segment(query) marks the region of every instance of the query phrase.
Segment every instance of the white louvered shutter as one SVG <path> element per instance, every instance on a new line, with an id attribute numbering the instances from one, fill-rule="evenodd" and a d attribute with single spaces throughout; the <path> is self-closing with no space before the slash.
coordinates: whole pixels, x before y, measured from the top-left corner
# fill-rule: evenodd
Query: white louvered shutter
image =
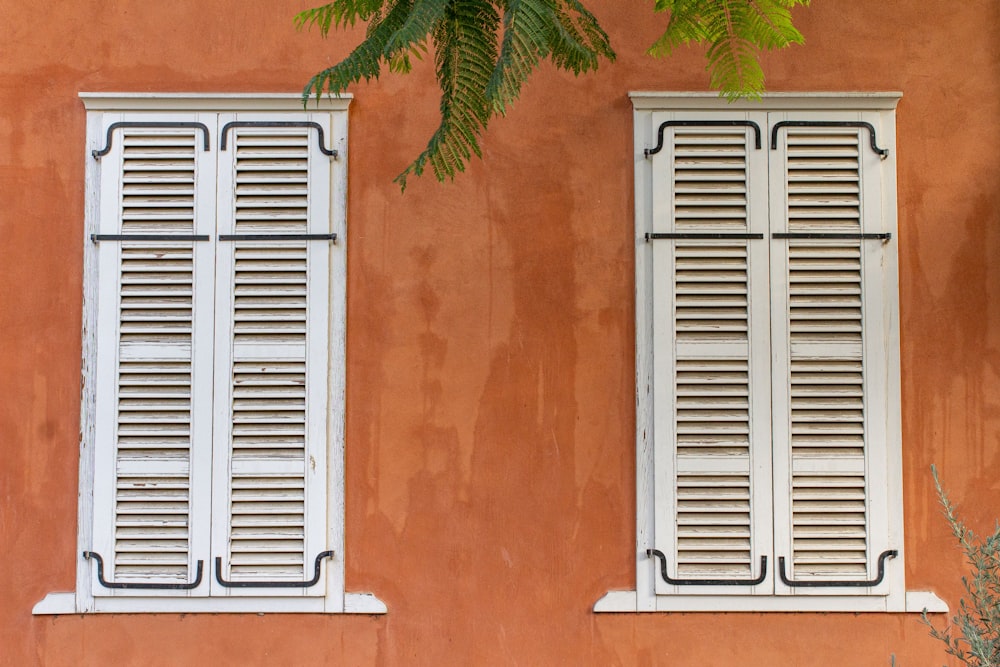
<path id="1" fill-rule="evenodd" d="M 215 477 L 213 555 L 220 558 L 222 579 L 244 585 L 259 582 L 297 583 L 313 578 L 315 556 L 327 549 L 327 496 L 328 384 L 330 240 L 222 240 L 225 235 L 327 234 L 331 231 L 329 182 L 331 158 L 321 153 L 316 128 L 238 126 L 228 129 L 227 150 L 220 153 L 219 229 L 216 334 Z M 323 595 L 326 591 L 323 579 L 309 588 L 225 588 L 213 581 L 213 594 Z M 327 119 L 319 114 L 315 119 L 324 123 L 325 137 L 331 136 Z M 246 122 L 254 117 L 240 116 L 222 119 Z"/>
<path id="2" fill-rule="evenodd" d="M 214 151 L 205 151 L 203 131 L 191 127 L 155 128 L 121 127 L 113 131 L 111 150 L 100 161 L 101 210 L 98 234 L 163 236 L 164 240 L 99 240 L 97 351 L 93 551 L 104 560 L 104 580 L 137 588 L 112 590 L 100 584 L 93 564 L 93 595 L 153 595 L 166 592 L 141 586 L 186 584 L 196 580 L 196 560 L 207 559 L 209 538 L 208 505 L 210 480 L 213 264 L 209 242 L 167 240 L 170 235 L 209 234 L 214 226 Z M 128 122 L 191 122 L 193 117 L 125 117 Z M 205 594 L 206 584 L 187 594 Z"/>
<path id="3" fill-rule="evenodd" d="M 784 556 L 786 576 L 796 582 L 874 580 L 879 553 L 896 545 L 887 544 L 886 447 L 888 340 L 883 300 L 885 243 L 879 239 L 779 238 L 772 241 L 772 317 L 776 556 Z M 868 130 L 855 127 L 802 127 L 792 125 L 779 128 L 777 150 L 770 151 L 772 233 L 857 235 L 882 233 L 880 156 L 871 148 Z M 878 115 L 802 115 L 792 116 L 791 121 L 866 121 L 878 128 Z M 857 593 L 858 589 L 791 587 L 776 582 L 777 590 L 784 593 Z M 771 114 L 771 124 L 789 120 L 790 116 Z"/>
<path id="4" fill-rule="evenodd" d="M 760 557 L 767 554 L 771 544 L 769 381 L 767 336 L 768 308 L 767 287 L 768 275 L 767 240 L 732 237 L 724 238 L 653 238 L 653 391 L 657 407 L 654 418 L 655 454 L 655 547 L 666 555 L 668 575 L 675 579 L 749 581 L 760 575 Z M 653 234 L 765 234 L 767 226 L 766 181 L 766 146 L 756 147 L 754 130 L 743 125 L 723 126 L 705 124 L 665 126 L 662 150 L 652 156 Z M 657 562 L 657 593 L 745 593 L 770 587 L 770 580 L 751 590 L 747 585 L 671 585 L 662 580 Z M 763 113 L 713 117 L 713 120 L 751 121 L 764 128 Z M 667 121 L 673 123 L 700 120 L 671 114 L 654 115 L 654 128 Z"/>

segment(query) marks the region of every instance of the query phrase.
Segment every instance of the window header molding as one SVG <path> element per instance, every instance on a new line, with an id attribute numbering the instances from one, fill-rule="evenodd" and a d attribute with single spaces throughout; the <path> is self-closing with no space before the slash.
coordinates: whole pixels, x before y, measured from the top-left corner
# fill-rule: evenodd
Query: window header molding
<path id="1" fill-rule="evenodd" d="M 209 112 L 242 111 L 290 111 L 294 112 L 325 111 L 346 111 L 354 97 L 349 92 L 337 97 L 324 96 L 319 101 L 312 97 L 304 108 L 301 93 L 294 92 L 282 93 L 235 93 L 227 94 L 203 93 L 90 92 L 80 92 L 79 96 L 88 111 L 186 111 Z"/>
<path id="2" fill-rule="evenodd" d="M 902 92 L 812 92 L 808 93 L 794 92 L 784 92 L 764 93 L 759 100 L 739 99 L 731 102 L 714 92 L 671 92 L 634 91 L 629 93 L 635 110 L 709 110 L 720 111 L 725 110 L 740 111 L 845 110 L 856 111 L 879 110 L 894 110 L 902 96 Z"/>

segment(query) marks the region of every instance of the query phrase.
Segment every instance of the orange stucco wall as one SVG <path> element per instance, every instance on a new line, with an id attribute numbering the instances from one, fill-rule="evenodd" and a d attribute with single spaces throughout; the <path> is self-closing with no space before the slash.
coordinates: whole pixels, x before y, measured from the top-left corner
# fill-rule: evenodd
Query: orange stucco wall
<path id="1" fill-rule="evenodd" d="M 385 616 L 179 615 L 31 616 L 31 607 L 48 592 L 75 587 L 85 123 L 79 91 L 175 91 L 242 92 L 297 90 L 315 71 L 347 52 L 361 34 L 337 34 L 329 41 L 293 30 L 297 1 L 0 0 L 0 665 L 852 665 L 932 665 L 948 662 L 913 614 L 719 614 L 594 615 L 590 606 L 608 590 L 634 586 L 633 186 L 630 90 L 701 90 L 707 81 L 700 50 L 683 50 L 666 62 L 642 54 L 664 24 L 647 2 L 589 1 L 617 46 L 618 61 L 580 79 L 544 66 L 506 119 L 495 123 L 484 140 L 484 156 L 453 184 L 413 178 L 405 195 L 390 181 L 424 145 L 436 121 L 437 101 L 428 60 L 414 74 L 355 87 L 350 119 L 347 452 L 347 588 L 375 592 L 390 608 Z M 1000 512 L 1000 37 L 1000 1 L 838 0 L 795 12 L 808 45 L 765 58 L 771 90 L 898 90 L 898 171 L 907 586 L 958 601 L 961 559 L 936 508 L 928 467 L 934 461 L 971 524 L 986 531 Z"/>

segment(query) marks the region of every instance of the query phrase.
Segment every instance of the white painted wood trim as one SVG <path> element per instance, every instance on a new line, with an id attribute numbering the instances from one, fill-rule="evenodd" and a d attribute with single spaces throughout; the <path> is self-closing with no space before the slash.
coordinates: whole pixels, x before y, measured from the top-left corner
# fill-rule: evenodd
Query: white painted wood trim
<path id="1" fill-rule="evenodd" d="M 32 610 L 32 615 L 54 615 L 73 614 L 78 613 L 76 603 L 77 597 L 74 593 L 68 592 L 55 592 L 47 594 L 42 600 L 35 604 Z"/>
<path id="2" fill-rule="evenodd" d="M 609 613 L 632 612 L 640 611 L 638 608 L 638 596 L 636 591 L 609 591 L 594 604 L 593 611 L 596 613 Z M 646 608 L 641 611 L 649 611 Z"/>
<path id="3" fill-rule="evenodd" d="M 85 179 L 85 203 L 82 245 L 84 264 L 83 277 L 81 391 L 80 420 L 80 448 L 77 525 L 78 540 L 75 555 L 77 597 L 82 608 L 89 607 L 92 601 L 92 563 L 80 555 L 93 547 L 93 501 L 96 415 L 97 301 L 99 286 L 98 259 L 98 246 L 90 241 L 90 234 L 98 232 L 100 217 L 99 205 L 100 181 L 99 161 L 92 158 L 89 152 L 91 146 L 97 145 L 102 136 L 102 115 L 88 113 L 84 157 Z M 73 594 L 58 593 L 53 595 L 64 596 Z"/>
<path id="4" fill-rule="evenodd" d="M 636 603 L 639 596 L 635 591 L 610 591 L 595 603 L 593 609 L 594 613 L 630 613 L 651 611 L 662 612 L 706 612 L 710 613 L 733 612 L 832 612 L 836 613 L 867 612 L 920 613 L 926 608 L 929 613 L 947 613 L 947 604 L 933 592 L 921 591 L 907 592 L 905 605 L 892 605 L 886 597 L 840 596 L 823 595 L 815 596 L 722 596 L 718 595 L 696 596 L 691 595 L 659 596 L 655 609 L 639 609 Z"/>
<path id="5" fill-rule="evenodd" d="M 328 356 L 327 361 L 329 365 L 327 459 L 328 481 L 327 496 L 328 548 L 334 551 L 334 556 L 327 562 L 326 573 L 327 598 L 330 604 L 341 605 L 329 611 L 346 611 L 349 596 L 344 593 L 345 565 L 345 456 L 346 382 L 347 256 L 347 208 L 346 204 L 348 181 L 348 118 L 346 113 L 332 114 L 330 146 L 338 152 L 338 158 L 331 163 L 330 180 L 330 199 L 331 231 L 337 235 L 336 241 L 330 244 L 329 293 L 330 297 L 329 312 L 330 323 Z"/>
<path id="6" fill-rule="evenodd" d="M 654 486 L 654 462 L 653 457 L 654 425 L 652 405 L 653 378 L 652 279 L 653 265 L 651 244 L 645 241 L 645 234 L 652 231 L 653 217 L 652 169 L 648 166 L 643 149 L 654 141 L 651 113 L 635 112 L 634 118 L 635 228 L 634 246 L 635 254 L 635 300 L 636 318 L 635 361 L 636 383 L 636 544 L 635 553 L 637 593 L 634 597 L 634 611 L 655 611 L 654 587 L 656 574 L 653 561 L 646 556 L 646 550 L 654 548 L 654 505 L 652 501 Z"/>
<path id="7" fill-rule="evenodd" d="M 367 614 L 384 614 L 388 612 L 385 603 L 370 593 L 349 593 L 344 596 L 344 613 Z"/>
<path id="8" fill-rule="evenodd" d="M 88 111 L 158 111 L 224 112 L 243 111 L 249 112 L 260 111 L 346 111 L 354 97 L 349 93 L 344 93 L 337 97 L 325 96 L 318 100 L 314 97 L 310 98 L 307 107 L 303 106 L 301 92 L 278 93 L 234 93 L 230 94 L 196 93 L 80 92 L 79 96 Z"/>
<path id="9" fill-rule="evenodd" d="M 78 607 L 76 596 L 72 593 L 50 593 L 35 605 L 32 611 L 32 615 L 59 615 L 87 613 L 337 613 L 360 614 L 384 614 L 388 612 L 385 603 L 370 593 L 349 593 L 345 595 L 339 610 L 332 611 L 323 598 L 283 597 L 175 598 L 154 597 L 106 598 L 97 600 L 91 608 Z"/>
<path id="10" fill-rule="evenodd" d="M 902 472 L 903 444 L 901 409 L 901 380 L 898 248 L 899 241 L 896 163 L 896 126 L 894 114 L 885 113 L 876 127 L 879 133 L 879 146 L 889 151 L 889 158 L 881 162 L 881 209 L 882 231 L 893 234 L 890 244 L 895 244 L 895 250 L 882 253 L 883 288 L 881 296 L 884 300 L 882 316 L 885 335 L 883 342 L 887 362 L 886 373 L 887 410 L 884 417 L 886 477 L 886 501 L 890 510 L 887 517 L 889 545 L 897 549 L 900 562 L 905 563 L 907 556 L 904 535 L 905 513 Z M 927 596 L 927 603 L 918 603 L 921 609 L 926 605 L 930 611 L 947 611 L 947 604 L 931 592 L 910 592 L 905 590 L 905 567 L 890 584 L 893 596 L 903 595 L 907 609 L 911 609 L 910 596 Z M 900 507 L 902 511 L 891 511 Z"/>
<path id="11" fill-rule="evenodd" d="M 906 612 L 921 613 L 925 611 L 929 613 L 948 613 L 949 609 L 947 603 L 941 598 L 931 591 L 907 591 L 905 595 Z"/>
<path id="12" fill-rule="evenodd" d="M 873 110 L 894 110 L 902 96 L 902 92 L 815 92 L 811 93 L 789 92 L 763 93 L 759 100 L 739 99 L 731 102 L 717 93 L 709 92 L 673 92 L 636 91 L 628 93 L 636 111 L 659 110 L 670 111 L 687 110 L 741 111 L 848 110 L 856 111 Z"/>

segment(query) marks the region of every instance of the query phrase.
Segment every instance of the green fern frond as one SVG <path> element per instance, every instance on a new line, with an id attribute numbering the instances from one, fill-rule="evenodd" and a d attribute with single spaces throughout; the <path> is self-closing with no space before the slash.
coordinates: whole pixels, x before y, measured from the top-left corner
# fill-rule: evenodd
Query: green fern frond
<path id="1" fill-rule="evenodd" d="M 611 48 L 608 36 L 599 25 L 595 17 L 577 0 L 560 0 L 556 6 L 556 18 L 554 40 L 552 44 L 552 61 L 559 67 L 578 75 L 596 69 L 601 55 L 613 62 L 616 56 Z"/>
<path id="2" fill-rule="evenodd" d="M 790 8 L 795 4 L 784 0 L 748 0 L 749 11 L 745 15 L 747 24 L 745 33 L 759 39 L 758 46 L 770 50 L 784 48 L 792 44 L 800 44 L 804 42 L 804 38 L 792 23 Z"/>
<path id="3" fill-rule="evenodd" d="M 970 667 L 982 667 L 1000 664 L 1000 524 L 995 524 L 994 533 L 979 536 L 969 529 L 957 515 L 955 506 L 944 492 L 935 467 L 931 466 L 933 477 L 944 515 L 965 557 L 971 576 L 962 576 L 961 581 L 967 596 L 960 599 L 957 612 L 943 627 L 938 627 L 930 620 L 926 608 L 922 615 L 922 622 L 928 626 L 931 636 L 944 643 L 946 652 Z"/>
<path id="4" fill-rule="evenodd" d="M 368 22 L 365 40 L 343 60 L 313 77 L 303 91 L 303 100 L 326 93 L 339 94 L 354 82 L 378 78 L 384 66 L 393 72 L 407 72 L 433 42 L 436 74 L 441 93 L 441 121 L 426 148 L 396 179 L 404 188 L 409 174 L 422 174 L 428 163 L 439 181 L 463 171 L 469 158 L 480 155 L 479 139 L 493 115 L 503 115 L 542 60 L 548 59 L 559 68 L 579 74 L 596 69 L 602 59 L 615 60 L 609 37 L 581 0 L 338 0 L 297 14 L 298 28 L 317 26 L 325 37 L 331 28 L 349 26 L 360 20 Z M 754 95 L 763 88 L 763 73 L 757 60 L 760 51 L 803 41 L 791 23 L 790 7 L 807 4 L 809 0 L 654 0 L 654 9 L 670 13 L 667 29 L 649 51 L 662 56 L 683 43 L 707 42 L 711 84 L 727 95 Z"/>
<path id="5" fill-rule="evenodd" d="M 701 10 L 702 0 L 657 0 L 655 4 L 655 11 L 670 13 L 667 29 L 647 51 L 651 55 L 665 57 L 670 55 L 676 47 L 694 42 L 701 42 L 706 40 L 708 36 L 701 22 Z"/>
<path id="6" fill-rule="evenodd" d="M 329 31 L 332 26 L 333 8 L 333 4 L 329 4 L 305 10 L 297 14 L 294 19 L 297 30 L 301 30 L 306 27 L 310 28 L 314 25 L 318 25 L 321 34 L 324 38 L 328 35 Z"/>
<path id="7" fill-rule="evenodd" d="M 715 43 L 709 48 L 707 55 L 710 76 L 709 85 L 731 98 L 740 96 L 757 97 L 764 88 L 764 73 L 759 63 L 756 51 L 744 41 L 735 36 Z"/>
<path id="8" fill-rule="evenodd" d="M 395 180 L 404 191 L 409 174 L 421 175 L 429 163 L 438 181 L 450 178 L 463 171 L 467 162 L 473 156 L 481 156 L 478 139 L 492 114 L 492 109 L 486 97 L 486 89 L 493 71 L 497 50 L 497 28 L 500 18 L 493 5 L 476 0 L 450 0 L 444 16 L 438 23 L 433 34 L 436 51 L 435 63 L 437 79 L 442 91 L 440 107 L 441 123 L 423 152 Z"/>
<path id="9" fill-rule="evenodd" d="M 713 7 L 705 7 L 702 14 L 706 32 L 712 39 L 707 55 L 710 74 L 710 85 L 721 90 L 726 94 L 737 91 L 741 94 L 756 95 L 763 89 L 764 75 L 757 60 L 757 47 L 748 33 L 748 15 L 753 13 L 750 7 L 751 0 L 722 0 Z"/>
<path id="10" fill-rule="evenodd" d="M 319 98 L 325 91 L 334 95 L 341 93 L 352 83 L 362 80 L 378 79 L 381 69 L 382 63 L 390 64 L 385 55 L 386 44 L 405 22 L 411 5 L 410 0 L 399 0 L 386 15 L 370 19 L 368 34 L 365 40 L 341 62 L 316 74 L 305 87 L 302 96 L 305 105 L 312 96 Z"/>
<path id="11" fill-rule="evenodd" d="M 610 44 L 610 39 L 608 35 L 599 24 L 595 16 L 578 0 L 563 0 L 562 4 L 566 5 L 569 11 L 563 10 L 560 15 L 571 16 L 575 13 L 574 25 L 583 38 L 580 42 L 585 43 L 597 54 L 605 57 L 614 62 L 615 54 Z"/>
<path id="12" fill-rule="evenodd" d="M 506 4 L 503 25 L 504 34 L 499 56 L 486 94 L 496 113 L 503 114 L 508 106 L 518 97 L 522 86 L 540 61 L 549 57 L 558 68 L 580 74 L 597 68 L 601 56 L 613 61 L 615 56 L 606 33 L 601 29 L 593 15 L 577 0 L 509 0 Z"/>
<path id="13" fill-rule="evenodd" d="M 381 11 L 383 0 L 338 0 L 322 6 L 305 10 L 296 15 L 294 20 L 297 28 L 301 30 L 305 27 L 318 26 L 322 36 L 326 37 L 332 27 L 345 27 L 355 24 L 357 20 L 368 21 Z"/>
<path id="14" fill-rule="evenodd" d="M 444 15 L 448 5 L 448 0 L 413 0 L 412 6 L 403 24 L 391 37 L 384 48 L 385 56 L 390 59 L 399 54 L 407 52 L 413 52 L 424 44 L 427 38 Z"/>
<path id="15" fill-rule="evenodd" d="M 508 0 L 503 19 L 503 36 L 498 57 L 486 89 L 486 95 L 494 112 L 502 114 L 508 105 L 517 99 L 523 84 L 540 61 L 547 56 L 551 48 L 547 28 L 554 20 L 554 8 L 551 0 Z"/>
<path id="16" fill-rule="evenodd" d="M 385 66 L 392 72 L 410 72 L 413 57 L 418 58 L 427 50 L 428 37 L 434 46 L 436 75 L 441 92 L 441 121 L 423 153 L 395 179 L 404 189 L 408 175 L 421 175 L 429 164 L 437 179 L 453 178 L 473 156 L 480 156 L 479 139 L 493 115 L 502 114 L 518 96 L 522 86 L 543 59 L 549 58 L 558 67 L 579 74 L 596 68 L 601 57 L 615 59 L 607 35 L 580 0 L 339 0 L 301 13 L 295 18 L 299 27 L 317 25 L 324 37 L 332 27 L 349 26 L 359 19 L 368 21 L 366 38 L 347 58 L 313 77 L 303 91 L 303 99 L 342 92 L 352 83 L 377 78 Z"/>
<path id="17" fill-rule="evenodd" d="M 652 55 L 667 56 L 678 46 L 694 42 L 709 43 L 708 57 L 711 85 L 728 97 L 759 96 L 764 86 L 764 75 L 759 63 L 759 51 L 788 47 L 791 43 L 803 43 L 803 37 L 792 24 L 790 9 L 796 5 L 806 5 L 810 0 L 656 0 L 654 9 L 671 13 L 667 28 L 649 50 Z"/>

